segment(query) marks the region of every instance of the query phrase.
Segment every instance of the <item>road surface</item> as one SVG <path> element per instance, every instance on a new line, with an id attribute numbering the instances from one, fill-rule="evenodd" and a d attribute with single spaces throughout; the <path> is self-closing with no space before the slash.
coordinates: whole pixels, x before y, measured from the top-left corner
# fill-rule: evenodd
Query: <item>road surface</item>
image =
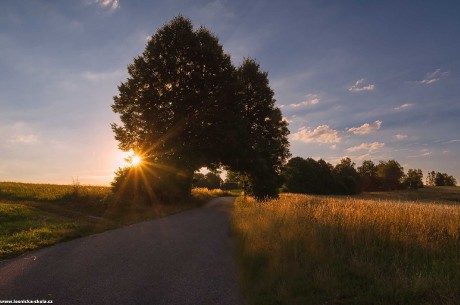
<path id="1" fill-rule="evenodd" d="M 16 258 L 0 262 L 0 300 L 53 300 L 53 304 L 181 304 L 227 304 L 236 305 L 242 303 L 235 273 L 236 269 L 229 229 L 228 213 L 234 198 L 226 197 L 214 199 L 204 207 L 187 211 L 160 219 L 145 222 L 66 242 L 26 254 Z"/>

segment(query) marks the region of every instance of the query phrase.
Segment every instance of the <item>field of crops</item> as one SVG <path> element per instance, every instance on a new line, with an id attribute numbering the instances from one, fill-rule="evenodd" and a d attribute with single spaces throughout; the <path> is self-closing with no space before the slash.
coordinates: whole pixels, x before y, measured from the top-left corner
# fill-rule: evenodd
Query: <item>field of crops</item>
<path id="1" fill-rule="evenodd" d="M 453 198 L 452 194 L 445 196 L 440 189 L 425 190 L 432 201 L 423 200 L 413 201 L 405 199 L 417 195 L 405 193 L 366 194 L 358 197 L 335 197 L 283 194 L 280 199 L 257 203 L 250 199 L 238 198 L 232 216 L 233 231 L 236 241 L 239 270 L 245 294 L 251 304 L 457 304 L 460 299 L 460 207 Z M 458 197 L 458 188 L 445 189 Z M 444 199 L 433 202 L 433 192 Z"/>

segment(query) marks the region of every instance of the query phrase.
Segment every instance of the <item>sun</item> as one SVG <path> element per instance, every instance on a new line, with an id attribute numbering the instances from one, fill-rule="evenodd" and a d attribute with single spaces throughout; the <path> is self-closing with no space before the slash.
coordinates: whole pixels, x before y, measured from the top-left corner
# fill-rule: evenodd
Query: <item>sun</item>
<path id="1" fill-rule="evenodd" d="M 136 155 L 135 155 L 133 156 L 132 157 L 130 163 L 131 166 L 137 166 L 141 164 L 142 160 L 140 156 Z"/>

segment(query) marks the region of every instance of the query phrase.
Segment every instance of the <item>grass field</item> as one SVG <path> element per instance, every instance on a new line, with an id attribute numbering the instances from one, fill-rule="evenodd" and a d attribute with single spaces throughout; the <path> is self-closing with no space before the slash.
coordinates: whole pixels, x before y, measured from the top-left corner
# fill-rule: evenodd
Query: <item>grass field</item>
<path id="1" fill-rule="evenodd" d="M 283 194 L 280 199 L 259 203 L 238 198 L 232 216 L 232 224 L 236 243 L 239 272 L 245 295 L 250 304 L 459 304 L 460 296 L 460 207 L 453 198 L 460 194 L 459 188 L 434 188 L 423 190 L 361 195 L 356 197 L 335 197 Z"/>
<path id="2" fill-rule="evenodd" d="M 196 189 L 192 190 L 192 198 L 190 202 L 166 205 L 156 205 L 149 207 L 129 202 L 119 202 L 113 196 L 109 187 L 72 185 L 34 184 L 6 182 L 0 182 L 0 259 L 12 257 L 25 252 L 66 240 L 145 220 L 158 218 L 202 205 L 213 197 L 224 196 L 230 194 L 220 190 Z"/>

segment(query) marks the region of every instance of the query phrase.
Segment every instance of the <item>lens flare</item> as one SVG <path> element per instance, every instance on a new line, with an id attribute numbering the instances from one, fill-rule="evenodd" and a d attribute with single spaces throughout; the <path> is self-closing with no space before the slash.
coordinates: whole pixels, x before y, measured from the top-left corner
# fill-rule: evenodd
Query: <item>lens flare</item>
<path id="1" fill-rule="evenodd" d="M 133 166 L 139 166 L 137 165 L 141 164 L 142 160 L 140 156 L 134 155 L 131 159 L 130 165 Z"/>

